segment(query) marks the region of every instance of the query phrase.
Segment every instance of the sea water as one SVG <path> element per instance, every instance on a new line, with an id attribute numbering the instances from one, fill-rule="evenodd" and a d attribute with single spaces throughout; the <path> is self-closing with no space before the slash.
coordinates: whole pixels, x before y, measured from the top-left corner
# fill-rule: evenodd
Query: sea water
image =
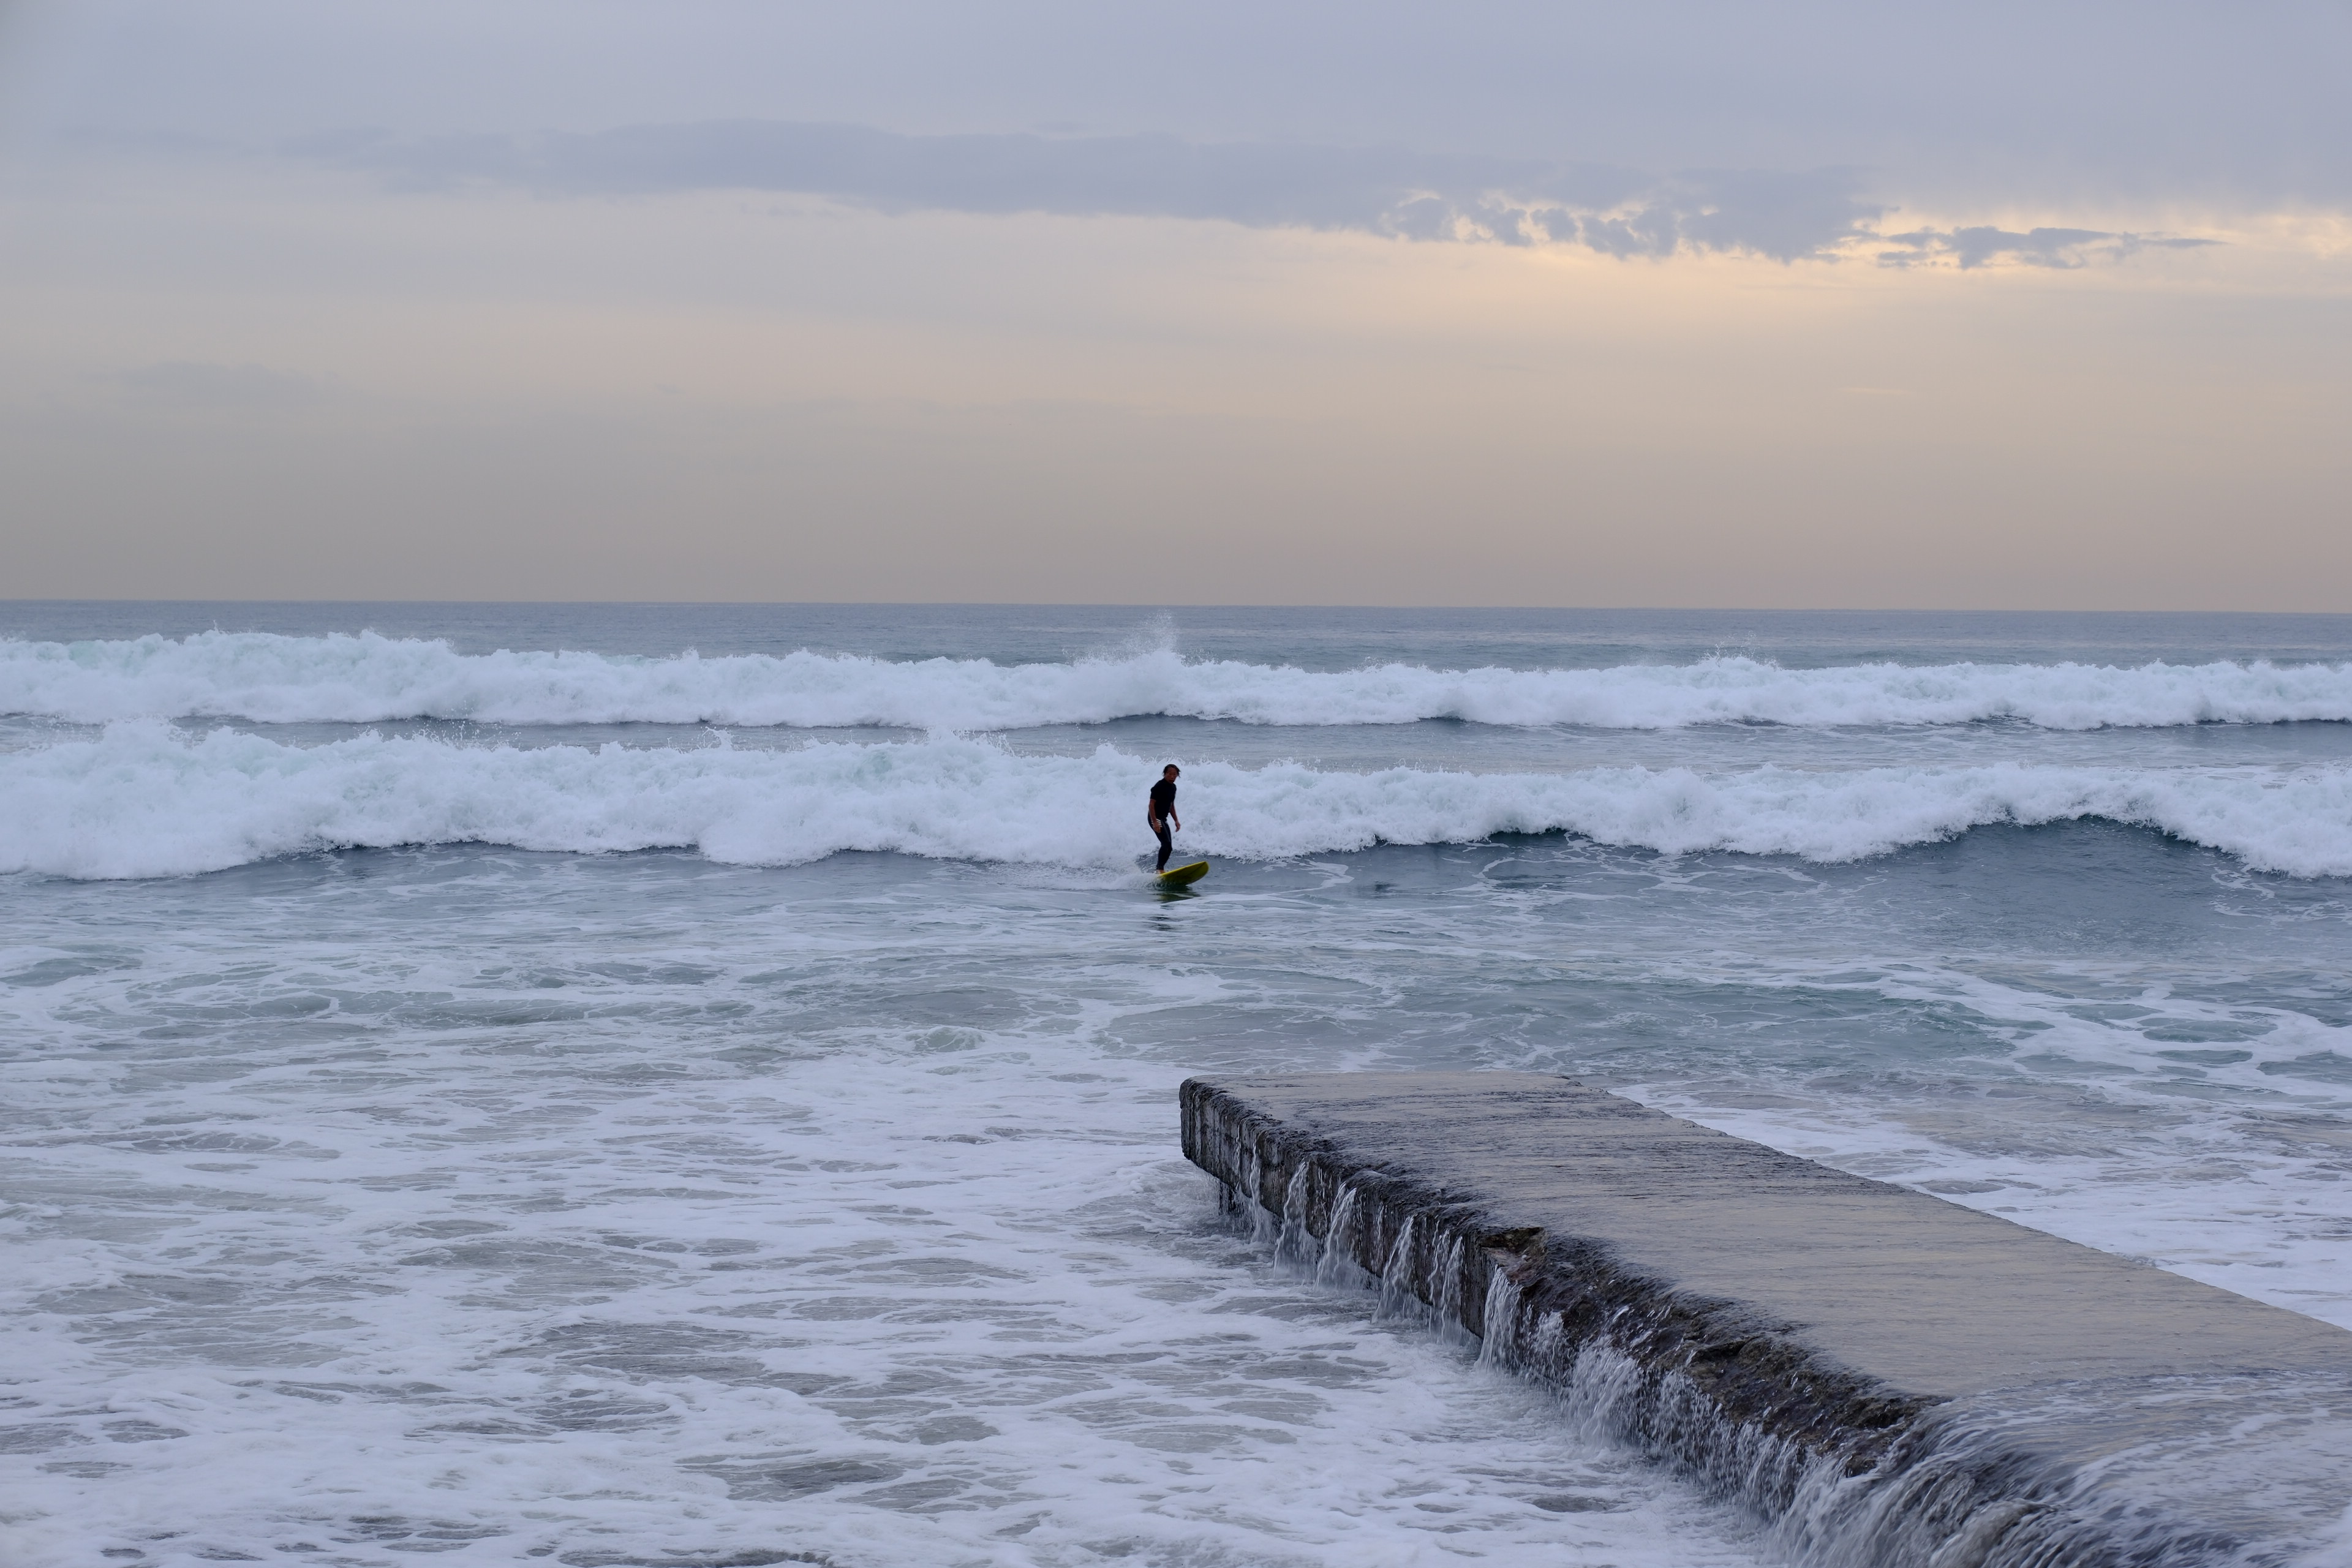
<path id="1" fill-rule="evenodd" d="M 677 1564 L 1747 1564 L 1778 1561 L 1769 1531 L 1367 1294 L 1321 1284 L 1220 1220 L 1213 1185 L 1177 1154 L 1174 1088 L 1195 1071 L 1495 1068 L 1566 1072 L 1706 1123 L 2352 1326 L 2352 617 L 39 604 L 0 607 L 0 1562 Z M 1161 897 L 1145 875 L 1144 792 L 1166 761 L 1183 766 L 1179 852 L 1214 863 L 1197 897 Z"/>

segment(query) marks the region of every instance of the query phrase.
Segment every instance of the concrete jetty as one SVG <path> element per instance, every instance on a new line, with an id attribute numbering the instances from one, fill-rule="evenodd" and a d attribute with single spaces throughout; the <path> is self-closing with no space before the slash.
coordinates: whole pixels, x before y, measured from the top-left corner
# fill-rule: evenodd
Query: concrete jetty
<path id="1" fill-rule="evenodd" d="M 1680 1466 L 1770 1517 L 1792 1554 L 1818 1563 L 1937 1568 L 2171 1568 L 2172 1564 L 2352 1565 L 2352 1332 L 1904 1188 L 1844 1173 L 1554 1077 L 1498 1073 L 1364 1073 L 1192 1079 L 1181 1091 L 1184 1152 L 1223 1184 L 1228 1201 L 1301 1259 L 1483 1340 L 1480 1357 L 1550 1382 L 1580 1418 Z"/>

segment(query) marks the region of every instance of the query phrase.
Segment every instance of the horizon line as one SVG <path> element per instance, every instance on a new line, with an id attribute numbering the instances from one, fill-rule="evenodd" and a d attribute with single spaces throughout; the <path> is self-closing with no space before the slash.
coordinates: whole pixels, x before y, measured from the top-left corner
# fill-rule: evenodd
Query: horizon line
<path id="1" fill-rule="evenodd" d="M 1282 601 L 1173 602 L 1110 600 L 454 598 L 66 596 L 0 597 L 0 606 L 132 605 L 366 606 L 452 606 L 568 608 L 607 607 L 666 608 L 1057 609 L 1147 611 L 1252 610 L 1506 613 L 1796 615 L 1973 615 L 2093 616 L 2212 615 L 2319 618 L 2352 617 L 2352 608 L 2326 610 L 2198 606 L 2075 607 L 2022 606 L 1671 605 L 1304 603 Z"/>

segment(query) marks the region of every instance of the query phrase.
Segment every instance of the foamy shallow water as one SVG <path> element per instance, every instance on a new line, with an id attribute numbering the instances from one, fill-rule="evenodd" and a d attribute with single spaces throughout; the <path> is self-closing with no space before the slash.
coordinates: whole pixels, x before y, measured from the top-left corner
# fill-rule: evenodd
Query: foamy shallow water
<path id="1" fill-rule="evenodd" d="M 1158 742 L 1141 720 L 1112 748 L 859 737 L 976 768 L 908 819 L 946 837 L 928 855 L 845 852 L 771 866 L 686 847 L 602 854 L 469 844 L 327 852 L 252 837 L 207 874 L 0 880 L 0 1560 L 27 1565 L 220 1561 L 752 1563 L 811 1553 L 840 1564 L 1769 1563 L 1767 1534 L 1423 1330 L 1288 1273 L 1217 1220 L 1212 1185 L 1176 1155 L 1174 1087 L 1192 1071 L 1496 1066 L 1570 1072 L 1706 1121 L 2352 1326 L 2352 984 L 2345 972 L 2347 885 L 2094 815 L 1918 833 L 1849 856 L 1528 837 L 1339 849 L 1296 844 L 1219 863 L 1203 897 L 1163 901 L 1121 864 L 975 864 L 953 836 L 1025 831 L 1037 777 L 1069 779 L 1065 817 Z M 2094 732 L 2100 754 L 2040 750 L 2014 726 L 1958 730 L 1955 753 L 1924 760 L 1850 730 L 1778 741 L 1783 816 L 1832 847 L 1873 829 L 1868 770 L 1997 766 L 2223 777 L 2329 770 L 2336 731 Z M 201 753 L 205 729 L 43 731 L 25 721 L 15 758 L 55 770 L 109 742 L 96 788 L 39 797 L 89 847 L 131 857 L 193 838 L 223 844 L 285 802 L 160 760 Z M 1268 778 L 1266 756 L 1189 753 L 1188 830 L 1234 834 L 1280 794 L 1293 828 L 1347 829 L 1368 775 L 1329 762 Z M 299 773 L 333 768 L 348 731 L 232 726 L 219 744 Z M 1444 733 L 1406 725 L 1388 752 L 1345 726 L 1349 763 L 1440 774 Z M 424 771 L 392 767 L 326 800 L 336 811 L 416 812 Z M 2250 842 L 2324 844 L 2333 806 L 2263 818 L 2261 794 L 2229 820 Z M 1503 772 L 1557 791 L 1591 763 L 1519 750 Z M 410 734 L 431 767 L 513 735 Z M 647 764 L 579 736 L 591 782 Z M 1710 731 L 1675 763 L 1723 789 Z"/>
<path id="2" fill-rule="evenodd" d="M 1580 1440 L 1537 1394 L 1473 1368 L 1460 1351 L 1286 1275 L 1218 1222 L 1210 1183 L 1172 1154 L 1175 1034 L 1223 985 L 1150 944 L 1186 942 L 1185 919 L 1121 889 L 1018 888 L 1009 909 L 972 873 L 893 863 L 764 875 L 719 873 L 674 857 L 584 862 L 445 851 L 280 867 L 152 889 L 43 888 L 56 928 L 12 930 L 9 1385 L 10 1563 L 203 1562 L 235 1552 L 328 1562 L 467 1561 L 735 1561 L 744 1553 L 813 1552 L 842 1563 L 1417 1563 L 1579 1547 L 1626 1563 L 1757 1562 L 1751 1527 L 1625 1455 Z"/>

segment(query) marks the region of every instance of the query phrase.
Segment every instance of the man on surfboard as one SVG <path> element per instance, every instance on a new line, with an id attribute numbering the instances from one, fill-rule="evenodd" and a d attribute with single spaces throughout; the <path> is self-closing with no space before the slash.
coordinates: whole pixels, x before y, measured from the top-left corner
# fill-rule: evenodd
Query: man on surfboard
<path id="1" fill-rule="evenodd" d="M 1171 830 L 1181 830 L 1181 820 L 1176 816 L 1175 801 L 1180 767 L 1171 763 L 1165 766 L 1161 779 L 1150 788 L 1147 811 L 1147 822 L 1158 837 L 1160 846 L 1156 870 L 1165 873 L 1172 850 Z"/>

